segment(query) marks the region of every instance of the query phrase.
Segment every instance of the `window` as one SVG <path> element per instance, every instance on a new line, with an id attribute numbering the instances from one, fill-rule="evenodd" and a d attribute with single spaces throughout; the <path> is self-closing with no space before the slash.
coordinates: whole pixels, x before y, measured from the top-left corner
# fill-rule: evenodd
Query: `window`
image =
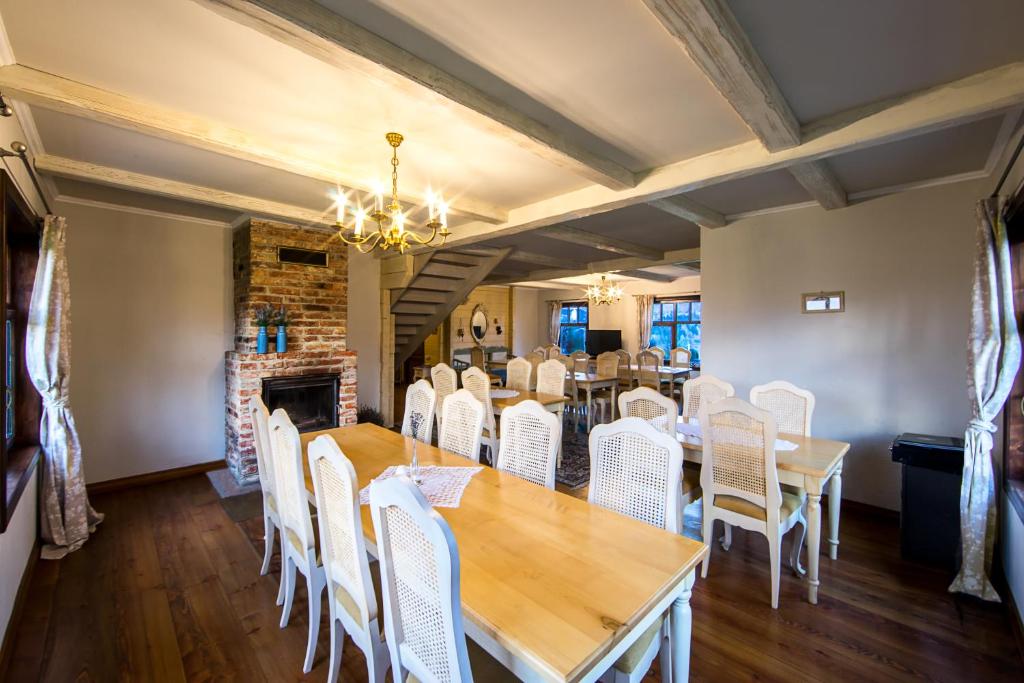
<path id="1" fill-rule="evenodd" d="M 702 303 L 698 297 L 685 297 L 672 299 L 656 300 L 652 308 L 652 321 L 651 344 L 663 350 L 668 359 L 673 348 L 684 348 L 691 352 L 691 362 L 700 363 Z"/>
<path id="2" fill-rule="evenodd" d="M 584 302 L 563 303 L 561 310 L 561 327 L 559 343 L 562 353 L 567 355 L 579 350 L 585 350 L 586 344 L 586 336 L 588 328 L 588 304 Z"/>

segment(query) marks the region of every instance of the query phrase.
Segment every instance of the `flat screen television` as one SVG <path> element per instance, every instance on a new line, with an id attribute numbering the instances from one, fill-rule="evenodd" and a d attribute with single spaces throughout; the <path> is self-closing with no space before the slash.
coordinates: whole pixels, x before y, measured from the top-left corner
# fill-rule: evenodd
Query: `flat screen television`
<path id="1" fill-rule="evenodd" d="M 618 350 L 622 347 L 621 330 L 597 330 L 591 329 L 587 331 L 586 340 L 586 352 L 593 357 L 605 352 Z"/>

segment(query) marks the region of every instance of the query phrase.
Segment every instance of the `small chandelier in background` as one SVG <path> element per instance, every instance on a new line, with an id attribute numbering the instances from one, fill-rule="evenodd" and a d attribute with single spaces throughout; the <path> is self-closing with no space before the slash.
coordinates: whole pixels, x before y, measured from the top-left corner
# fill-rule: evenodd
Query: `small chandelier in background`
<path id="1" fill-rule="evenodd" d="M 594 284 L 587 287 L 586 292 L 589 303 L 595 305 L 608 305 L 619 302 L 624 292 L 621 287 L 613 283 L 608 282 L 605 275 L 602 275 L 600 284 Z"/>
<path id="2" fill-rule="evenodd" d="M 351 224 L 345 224 L 347 197 L 340 192 L 336 199 L 336 221 L 340 238 L 347 244 L 355 246 L 362 253 L 370 253 L 376 246 L 385 251 L 395 249 L 401 254 L 412 245 L 432 245 L 436 238 L 440 237 L 439 247 L 443 245 L 450 234 L 447 225 L 448 206 L 431 192 L 427 194 L 428 208 L 428 221 L 424 227 L 429 231 L 419 234 L 407 225 L 407 216 L 398 198 L 398 159 L 397 150 L 404 138 L 400 133 L 388 132 L 385 138 L 393 149 L 391 162 L 392 168 L 392 192 L 390 201 L 385 207 L 382 189 L 375 192 L 373 210 L 367 211 L 361 205 L 356 207 Z M 376 229 L 367 232 L 365 228 L 367 219 L 376 224 Z"/>

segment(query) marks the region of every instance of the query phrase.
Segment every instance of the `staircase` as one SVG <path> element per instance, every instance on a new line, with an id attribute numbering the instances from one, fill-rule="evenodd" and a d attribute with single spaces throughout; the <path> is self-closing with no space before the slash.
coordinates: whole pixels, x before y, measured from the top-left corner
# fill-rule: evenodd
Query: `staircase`
<path id="1" fill-rule="evenodd" d="M 499 249 L 467 248 L 391 258 L 382 265 L 382 287 L 390 290 L 391 310 L 395 328 L 395 363 L 400 366 L 424 341 L 511 251 L 511 248 Z"/>

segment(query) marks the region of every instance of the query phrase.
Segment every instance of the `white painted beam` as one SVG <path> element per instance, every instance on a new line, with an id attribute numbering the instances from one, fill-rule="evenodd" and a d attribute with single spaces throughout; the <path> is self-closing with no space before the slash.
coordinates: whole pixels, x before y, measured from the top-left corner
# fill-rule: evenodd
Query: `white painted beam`
<path id="1" fill-rule="evenodd" d="M 228 18 L 249 27 L 304 53 L 334 66 L 352 69 L 355 54 L 367 62 L 363 67 L 372 75 L 388 83 L 412 81 L 433 93 L 454 108 L 467 109 L 478 115 L 482 127 L 495 134 L 514 139 L 518 144 L 550 162 L 610 188 L 622 189 L 634 186 L 637 181 L 633 172 L 572 142 L 542 123 L 311 0 L 193 0 Z"/>
<path id="2" fill-rule="evenodd" d="M 545 237 L 622 255 L 654 260 L 660 259 L 663 253 L 659 250 L 641 246 L 631 242 L 589 232 L 567 226 L 555 226 L 544 231 L 540 234 Z"/>
<path id="3" fill-rule="evenodd" d="M 176 111 L 20 65 L 0 66 L 0 91 L 28 104 L 133 131 L 325 182 L 332 189 L 335 185 L 367 192 L 372 190 L 363 179 L 345 169 L 308 158 L 275 140 L 269 140 L 224 124 L 181 111 Z M 450 207 L 453 213 L 492 223 L 501 223 L 509 218 L 506 210 L 467 198 L 461 198 Z M 403 192 L 401 200 L 420 205 L 427 203 L 424 196 Z"/>
<path id="4" fill-rule="evenodd" d="M 329 212 L 319 212 L 300 207 L 186 183 L 175 181 L 51 155 L 40 155 L 35 158 L 35 168 L 40 173 L 96 183 L 113 187 L 238 211 L 254 215 L 274 218 L 305 225 L 333 227 L 333 215 Z"/>
<path id="5" fill-rule="evenodd" d="M 700 249 L 696 248 L 668 251 L 656 260 L 634 257 L 617 258 L 592 262 L 583 267 L 556 268 L 533 271 L 525 275 L 505 275 L 488 279 L 486 284 L 502 285 L 523 282 L 532 282 L 565 278 L 598 273 L 617 272 L 663 265 L 670 265 L 682 262 L 689 262 L 700 261 Z"/>
<path id="6" fill-rule="evenodd" d="M 634 205 L 685 193 L 698 188 L 909 138 L 1004 112 L 1024 104 L 1024 62 L 1016 62 L 869 107 L 859 108 L 820 120 L 804 129 L 804 141 L 800 145 L 771 153 L 759 141 L 754 140 L 661 167 L 651 172 L 634 188 L 617 192 L 594 185 L 511 210 L 509 222 L 496 226 L 473 224 L 461 226 L 456 237 L 447 242 L 453 248 L 494 238 L 509 236 Z"/>
<path id="7" fill-rule="evenodd" d="M 649 202 L 650 205 L 665 212 L 704 227 L 713 228 L 722 227 L 728 224 L 723 214 L 701 204 L 684 196 L 676 196 Z"/>
<path id="8" fill-rule="evenodd" d="M 655 273 L 639 269 L 618 270 L 617 275 L 628 277 L 662 283 L 672 282 L 684 275 L 679 276 L 661 273 Z"/>
<path id="9" fill-rule="evenodd" d="M 788 169 L 796 180 L 822 207 L 828 210 L 844 207 L 848 205 L 847 193 L 825 160 L 816 161 L 792 166 Z"/>
<path id="10" fill-rule="evenodd" d="M 570 265 L 579 265 L 579 261 L 574 261 L 570 259 L 561 258 L 526 250 L 519 248 L 514 248 L 505 259 L 507 261 L 514 261 L 533 264 L 533 265 L 560 268 Z"/>

